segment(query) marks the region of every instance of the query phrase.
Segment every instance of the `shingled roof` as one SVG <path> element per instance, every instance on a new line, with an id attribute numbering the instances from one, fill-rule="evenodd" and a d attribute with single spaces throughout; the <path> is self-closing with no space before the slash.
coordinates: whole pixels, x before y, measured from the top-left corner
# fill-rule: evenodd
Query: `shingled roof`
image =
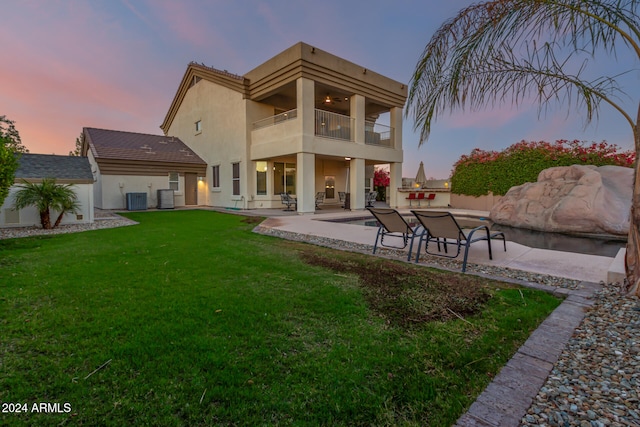
<path id="1" fill-rule="evenodd" d="M 87 157 L 38 154 L 24 153 L 19 156 L 19 166 L 15 174 L 15 181 L 20 183 L 23 179 L 29 181 L 40 180 L 46 178 L 55 178 L 58 183 L 93 183 L 94 179 L 89 161 Z"/>
<path id="2" fill-rule="evenodd" d="M 206 162 L 178 138 L 161 135 L 157 135 L 91 128 L 84 128 L 84 132 L 89 148 L 96 160 L 106 159 L 151 162 L 162 162 L 201 165 L 206 165 Z"/>

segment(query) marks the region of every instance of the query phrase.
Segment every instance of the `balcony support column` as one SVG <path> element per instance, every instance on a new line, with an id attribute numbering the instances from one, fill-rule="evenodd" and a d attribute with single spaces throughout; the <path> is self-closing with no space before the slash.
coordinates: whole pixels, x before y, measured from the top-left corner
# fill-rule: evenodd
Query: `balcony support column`
<path id="1" fill-rule="evenodd" d="M 365 177 L 365 160 L 361 158 L 355 158 L 350 160 L 350 178 L 349 182 L 350 200 L 350 207 L 352 211 L 359 210 L 363 210 L 365 207 L 365 189 L 364 185 Z"/>
<path id="2" fill-rule="evenodd" d="M 396 107 L 392 107 L 390 110 L 390 125 L 392 129 L 391 140 L 391 147 L 397 149 L 402 149 L 402 115 L 403 111 L 402 108 Z"/>
<path id="3" fill-rule="evenodd" d="M 297 210 L 299 214 L 304 214 L 315 213 L 315 154 L 311 153 L 300 152 L 297 153 L 296 176 Z"/>
<path id="4" fill-rule="evenodd" d="M 365 97 L 361 95 L 356 94 L 350 97 L 350 104 L 351 118 L 353 119 L 352 136 L 352 140 L 357 143 L 361 144 L 365 144 Z"/>
<path id="5" fill-rule="evenodd" d="M 401 200 L 397 200 L 400 196 L 399 195 L 398 189 L 402 187 L 402 163 L 401 162 L 397 163 L 390 163 L 390 173 L 389 194 L 389 198 L 388 203 L 391 208 L 398 208 L 400 204 Z"/>
<path id="6" fill-rule="evenodd" d="M 301 77 L 296 80 L 297 107 L 298 119 L 300 127 L 300 132 L 304 139 L 314 138 L 315 134 L 315 107 L 314 103 L 315 97 L 315 85 L 314 81 Z M 305 146 L 304 141 L 303 142 L 303 146 Z"/>

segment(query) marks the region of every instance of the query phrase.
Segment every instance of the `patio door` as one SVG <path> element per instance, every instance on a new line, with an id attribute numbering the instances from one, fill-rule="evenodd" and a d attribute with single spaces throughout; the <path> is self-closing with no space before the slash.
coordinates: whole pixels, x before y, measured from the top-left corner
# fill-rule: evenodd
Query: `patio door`
<path id="1" fill-rule="evenodd" d="M 292 163 L 274 162 L 273 174 L 274 190 L 274 194 L 286 193 L 291 194 L 296 194 L 296 164 Z"/>
<path id="2" fill-rule="evenodd" d="M 335 176 L 325 176 L 325 198 L 328 199 L 335 199 Z"/>
<path id="3" fill-rule="evenodd" d="M 197 175 L 194 173 L 185 173 L 185 205 L 197 205 Z"/>

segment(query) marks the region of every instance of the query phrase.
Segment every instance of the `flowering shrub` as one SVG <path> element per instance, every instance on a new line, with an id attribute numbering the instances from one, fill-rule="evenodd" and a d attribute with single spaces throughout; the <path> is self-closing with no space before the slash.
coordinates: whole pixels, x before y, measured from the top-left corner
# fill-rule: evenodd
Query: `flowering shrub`
<path id="1" fill-rule="evenodd" d="M 376 168 L 374 171 L 374 175 L 373 182 L 374 187 L 378 193 L 377 200 L 384 201 L 386 198 L 386 187 L 388 187 L 390 183 L 390 174 L 388 170 L 384 169 L 380 169 Z"/>
<path id="2" fill-rule="evenodd" d="M 530 142 L 524 140 L 511 146 L 500 152 L 492 151 L 486 151 L 476 148 L 468 155 L 464 155 L 454 164 L 451 180 L 453 193 L 476 196 L 486 195 L 490 191 L 497 195 L 504 195 L 512 187 L 528 182 L 535 182 L 539 173 L 545 169 L 557 166 L 569 166 L 575 164 L 582 164 L 599 166 L 608 165 L 614 165 L 632 168 L 635 161 L 635 152 L 631 151 L 618 152 L 619 147 L 614 144 L 609 144 L 605 141 L 591 144 L 576 140 L 559 140 L 552 144 L 544 141 Z"/>

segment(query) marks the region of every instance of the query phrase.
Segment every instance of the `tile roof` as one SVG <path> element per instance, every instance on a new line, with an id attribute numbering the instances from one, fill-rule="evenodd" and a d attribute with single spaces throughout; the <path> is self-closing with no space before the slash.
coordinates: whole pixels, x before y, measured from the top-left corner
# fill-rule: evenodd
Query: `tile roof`
<path id="1" fill-rule="evenodd" d="M 79 181 L 94 183 L 94 179 L 88 157 L 39 154 L 24 153 L 19 156 L 19 166 L 15 174 L 16 180 L 25 179 L 33 179 L 54 178 L 58 180 Z"/>
<path id="2" fill-rule="evenodd" d="M 178 138 L 166 136 L 91 128 L 84 128 L 84 132 L 93 155 L 97 159 L 129 160 L 147 162 L 164 162 L 206 165 L 206 162 Z"/>

